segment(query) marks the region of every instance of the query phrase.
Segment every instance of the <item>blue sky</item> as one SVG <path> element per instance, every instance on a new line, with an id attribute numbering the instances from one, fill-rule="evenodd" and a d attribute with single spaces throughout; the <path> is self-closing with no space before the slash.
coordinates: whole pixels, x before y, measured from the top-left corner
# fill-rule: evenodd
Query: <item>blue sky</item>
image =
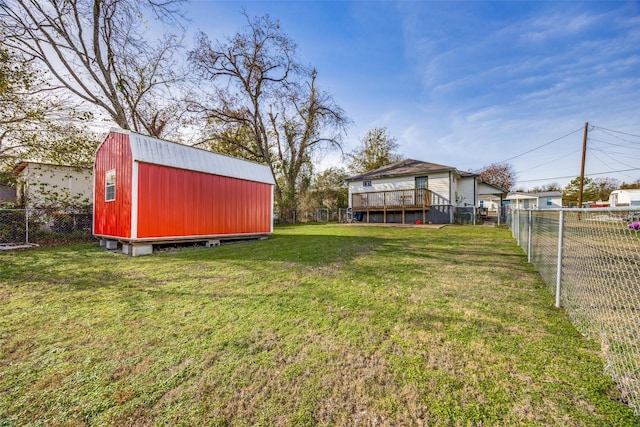
<path id="1" fill-rule="evenodd" d="M 597 127 L 590 129 L 585 173 L 629 182 L 640 178 L 640 2 L 525 2 L 303 1 L 194 1 L 189 6 L 190 30 L 203 30 L 212 40 L 230 37 L 247 24 L 241 13 L 243 8 L 252 16 L 269 14 L 298 45 L 302 61 L 317 68 L 320 86 L 331 93 L 353 122 L 343 146 L 346 152 L 354 148 L 366 131 L 374 127 L 386 127 L 397 140 L 405 157 L 472 170 L 508 159 L 518 174 L 517 187 L 529 188 L 553 182 L 563 185 L 579 174 L 584 122 Z M 340 164 L 338 153 L 325 156 L 323 167 Z"/>

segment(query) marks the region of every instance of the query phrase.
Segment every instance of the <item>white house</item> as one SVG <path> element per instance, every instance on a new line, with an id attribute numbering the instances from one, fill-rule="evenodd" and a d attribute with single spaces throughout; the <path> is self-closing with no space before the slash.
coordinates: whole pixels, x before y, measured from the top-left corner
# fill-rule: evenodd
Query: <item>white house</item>
<path id="1" fill-rule="evenodd" d="M 620 206 L 640 206 L 640 189 L 626 189 L 624 190 L 616 190 L 612 191 L 609 197 L 609 206 L 613 207 Z"/>
<path id="2" fill-rule="evenodd" d="M 80 207 L 86 207 L 91 204 L 93 191 L 93 174 L 91 168 L 83 168 L 71 166 L 47 164 L 34 162 L 21 162 L 14 168 L 13 172 L 17 179 L 18 185 L 17 196 L 18 202 L 28 208 L 37 207 L 69 208 Z"/>
<path id="3" fill-rule="evenodd" d="M 540 210 L 547 209 L 553 209 L 562 208 L 562 192 L 558 191 L 549 191 L 547 192 L 530 193 L 528 192 L 513 192 L 508 194 L 505 199 L 510 206 L 514 209 L 536 209 Z"/>
<path id="4" fill-rule="evenodd" d="M 476 214 L 476 209 L 479 205 L 478 192 L 481 183 L 479 175 L 458 170 L 454 167 L 442 165 L 410 159 L 406 159 L 363 174 L 350 177 L 346 179 L 349 191 L 349 207 L 356 220 L 379 223 L 451 223 L 458 219 L 474 219 Z"/>
<path id="5" fill-rule="evenodd" d="M 499 207 L 503 205 L 504 196 L 509 192 L 494 185 L 483 182 L 480 182 L 478 189 L 479 208 L 488 212 L 497 212 Z"/>

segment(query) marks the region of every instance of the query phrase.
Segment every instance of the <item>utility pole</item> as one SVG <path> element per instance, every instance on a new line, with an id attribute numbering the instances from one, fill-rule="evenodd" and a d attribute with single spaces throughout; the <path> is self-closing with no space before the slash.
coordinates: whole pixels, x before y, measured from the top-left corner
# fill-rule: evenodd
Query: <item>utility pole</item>
<path id="1" fill-rule="evenodd" d="M 580 178 L 579 191 L 578 208 L 582 208 L 583 196 L 584 176 L 585 166 L 586 150 L 587 142 L 588 126 L 588 122 L 585 122 L 583 141 L 582 153 L 581 168 Z"/>

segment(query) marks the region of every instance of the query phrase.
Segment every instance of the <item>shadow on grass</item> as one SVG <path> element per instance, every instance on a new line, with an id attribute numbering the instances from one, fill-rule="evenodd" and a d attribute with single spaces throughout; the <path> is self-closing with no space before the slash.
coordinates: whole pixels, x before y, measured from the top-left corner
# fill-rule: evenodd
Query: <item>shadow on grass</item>
<path id="1" fill-rule="evenodd" d="M 248 285 L 262 277 L 336 265 L 337 270 L 361 257 L 367 257 L 375 252 L 378 263 L 387 262 L 389 266 L 356 268 L 351 270 L 360 274 L 378 276 L 394 270 L 397 264 L 410 265 L 419 259 L 433 265 L 436 275 L 440 266 L 457 263 L 486 267 L 488 262 L 495 266 L 509 267 L 523 263 L 523 257 L 512 251 L 488 249 L 492 246 L 473 246 L 463 238 L 448 238 L 438 230 L 412 234 L 402 231 L 398 234 L 394 230 L 385 231 L 382 237 L 367 229 L 332 228 L 329 233 L 322 227 L 309 227 L 292 226 L 280 228 L 279 232 L 265 240 L 242 242 L 211 248 L 187 248 L 172 252 L 163 252 L 144 257 L 134 258 L 104 250 L 95 243 L 17 253 L 2 257 L 2 270 L 0 280 L 15 281 L 39 281 L 54 285 L 65 285 L 77 290 L 111 287 L 134 288 L 150 288 L 181 280 L 206 283 L 224 279 L 224 274 L 218 274 L 222 269 L 233 280 L 243 273 L 256 275 L 251 278 L 243 277 L 243 284 Z M 200 293 L 197 287 L 191 290 Z"/>
<path id="2" fill-rule="evenodd" d="M 336 263 L 347 263 L 383 244 L 385 239 L 373 237 L 341 236 L 317 234 L 313 235 L 274 235 L 266 240 L 241 242 L 212 248 L 197 247 L 180 249 L 174 252 L 163 252 L 137 258 L 106 251 L 95 243 L 2 254 L 0 279 L 12 283 L 45 283 L 50 286 L 63 285 L 78 290 L 94 288 L 117 287 L 145 288 L 180 279 L 180 273 L 185 280 L 207 280 L 216 278 L 217 270 L 230 268 L 238 270 L 279 271 L 293 271 L 304 268 L 324 266 Z"/>
<path id="3" fill-rule="evenodd" d="M 304 265 L 314 265 L 338 262 L 347 262 L 370 251 L 374 248 L 384 244 L 387 240 L 383 238 L 364 236 L 342 236 L 318 234 L 308 235 L 274 235 L 265 240 L 224 244 L 220 247 L 209 249 L 200 249 L 179 252 L 175 254 L 176 260 L 204 261 L 211 260 L 246 261 L 253 262 L 270 261 L 289 262 Z"/>

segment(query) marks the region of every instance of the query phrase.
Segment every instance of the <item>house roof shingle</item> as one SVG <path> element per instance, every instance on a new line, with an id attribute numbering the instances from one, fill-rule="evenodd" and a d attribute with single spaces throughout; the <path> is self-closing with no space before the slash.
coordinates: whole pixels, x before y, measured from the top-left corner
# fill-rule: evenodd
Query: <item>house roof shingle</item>
<path id="1" fill-rule="evenodd" d="M 347 182 L 368 179 L 375 179 L 395 177 L 406 176 L 416 176 L 425 175 L 431 173 L 450 171 L 456 171 L 461 177 L 469 177 L 477 175 L 469 172 L 459 171 L 454 167 L 432 163 L 409 159 L 405 159 L 362 174 L 352 176 L 346 179 Z"/>

